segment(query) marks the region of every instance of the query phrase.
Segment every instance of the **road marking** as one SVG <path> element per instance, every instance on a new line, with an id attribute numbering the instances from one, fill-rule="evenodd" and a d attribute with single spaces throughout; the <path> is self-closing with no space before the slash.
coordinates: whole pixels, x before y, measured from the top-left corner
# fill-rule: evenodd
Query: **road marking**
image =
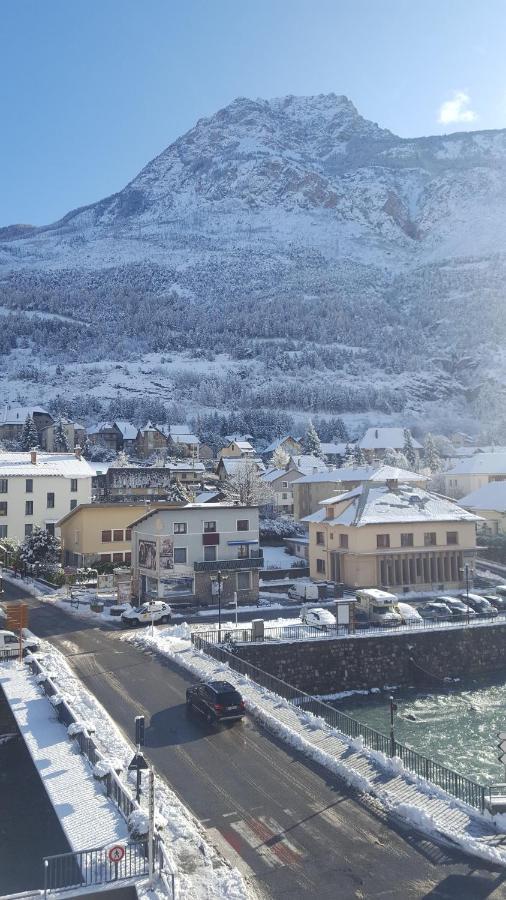
<path id="1" fill-rule="evenodd" d="M 237 814 L 235 813 L 237 812 L 233 811 L 228 813 L 223 813 L 222 816 L 224 818 L 228 818 Z"/>
<path id="2" fill-rule="evenodd" d="M 283 829 L 274 819 L 267 817 L 259 817 L 259 819 L 240 820 L 235 822 L 231 822 L 230 826 L 254 851 L 260 855 L 269 868 L 284 866 L 290 867 L 299 864 L 304 856 L 301 852 L 286 836 Z M 230 833 L 221 829 L 225 839 L 232 843 L 236 850 L 240 853 L 240 845 L 236 844 Z"/>
<path id="3" fill-rule="evenodd" d="M 240 854 L 234 847 L 231 841 L 216 828 L 210 828 L 206 830 L 206 834 L 219 852 L 223 856 L 243 874 L 253 879 L 257 879 L 257 875 Z"/>

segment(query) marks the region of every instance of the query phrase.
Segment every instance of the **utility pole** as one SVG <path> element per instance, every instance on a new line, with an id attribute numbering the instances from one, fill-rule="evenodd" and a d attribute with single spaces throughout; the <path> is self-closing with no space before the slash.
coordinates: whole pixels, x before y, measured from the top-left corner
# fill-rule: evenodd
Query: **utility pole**
<path id="1" fill-rule="evenodd" d="M 221 570 L 218 570 L 216 576 L 211 576 L 212 588 L 212 593 L 217 594 L 218 598 L 218 642 L 221 643 L 221 610 L 222 588 L 222 583 L 227 577 L 226 575 L 222 575 Z M 214 590 L 214 585 L 216 585 L 216 592 Z"/>
<path id="2" fill-rule="evenodd" d="M 394 715 L 397 710 L 397 705 L 394 701 L 393 695 L 390 695 L 389 699 L 390 707 L 390 756 L 393 757 L 395 756 L 395 744 L 394 721 Z"/>

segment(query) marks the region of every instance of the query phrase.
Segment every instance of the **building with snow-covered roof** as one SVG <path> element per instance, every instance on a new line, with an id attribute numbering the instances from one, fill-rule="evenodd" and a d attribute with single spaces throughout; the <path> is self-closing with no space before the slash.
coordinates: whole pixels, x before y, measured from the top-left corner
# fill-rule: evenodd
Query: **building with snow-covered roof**
<path id="1" fill-rule="evenodd" d="M 11 538 L 21 542 L 37 527 L 45 528 L 54 535 L 58 520 L 79 504 L 91 502 L 93 471 L 84 459 L 73 453 L 44 453 L 32 451 L 15 453 L 5 452 L 0 453 L 0 538 Z"/>
<path id="2" fill-rule="evenodd" d="M 246 440 L 233 439 L 225 446 L 218 451 L 218 459 L 225 458 L 245 458 L 249 457 L 251 458 L 256 456 L 256 451 L 250 442 Z"/>
<path id="3" fill-rule="evenodd" d="M 343 465 L 346 458 L 348 444 L 344 442 L 339 443 L 331 442 L 321 442 L 320 447 L 321 452 L 328 464 L 335 465 Z"/>
<path id="4" fill-rule="evenodd" d="M 106 499 L 112 501 L 126 500 L 131 501 L 140 501 L 170 499 L 173 485 L 177 483 L 188 488 L 187 500 L 200 486 L 205 476 L 205 468 L 203 463 L 192 461 L 172 463 L 161 466 L 127 466 L 123 467 L 110 465 L 103 477 L 102 482 L 103 491 L 101 496 Z"/>
<path id="5" fill-rule="evenodd" d="M 74 422 L 62 417 L 43 428 L 40 435 L 41 441 L 41 447 L 48 452 L 61 452 L 67 449 L 72 452 L 76 446 L 83 447 L 86 437 L 86 430 L 84 426 L 79 423 Z M 60 423 L 67 442 L 67 447 L 58 446 L 58 432 Z"/>
<path id="6" fill-rule="evenodd" d="M 262 454 L 264 457 L 271 456 L 277 449 L 282 450 L 289 455 L 301 455 L 303 448 L 301 442 L 291 435 L 285 435 L 277 438 L 270 443 L 264 450 Z"/>
<path id="7" fill-rule="evenodd" d="M 142 458 L 146 458 L 157 452 L 163 451 L 167 449 L 167 442 L 168 440 L 163 428 L 148 421 L 143 427 L 138 430 L 135 447 L 137 455 Z"/>
<path id="8" fill-rule="evenodd" d="M 404 484 L 389 480 L 386 484 L 369 481 L 320 503 L 321 508 L 304 519 L 309 529 L 309 547 L 310 575 L 315 579 L 342 582 L 351 587 L 383 587 L 400 591 L 417 591 L 454 589 L 462 585 L 465 563 L 472 564 L 476 551 L 476 526 L 480 518 L 452 501 L 411 484 Z"/>
<path id="9" fill-rule="evenodd" d="M 445 485 L 445 491 L 450 497 L 459 498 L 477 490 L 490 482 L 506 481 L 506 452 L 501 450 L 497 452 L 488 452 L 478 453 L 470 458 L 462 459 L 452 468 L 443 473 Z"/>
<path id="10" fill-rule="evenodd" d="M 11 441 L 20 441 L 22 433 L 27 417 L 32 418 L 36 428 L 40 439 L 43 429 L 54 421 L 52 415 L 46 410 L 39 406 L 23 407 L 14 407 L 6 404 L 0 416 L 0 440 Z"/>
<path id="11" fill-rule="evenodd" d="M 492 481 L 459 499 L 459 505 L 479 516 L 483 520 L 478 525 L 478 529 L 481 533 L 491 535 L 506 534 L 506 481 Z"/>
<path id="12" fill-rule="evenodd" d="M 337 493 L 341 493 L 368 481 L 384 483 L 390 480 L 395 480 L 422 486 L 428 481 L 427 476 L 390 466 L 380 465 L 369 465 L 357 467 L 344 467 L 305 475 L 294 481 L 292 486 L 294 510 L 294 518 L 299 521 L 317 510 L 321 501 L 327 497 Z"/>
<path id="13" fill-rule="evenodd" d="M 118 427 L 112 422 L 102 421 L 87 427 L 87 434 L 88 442 L 93 445 L 102 447 L 113 452 L 117 452 L 121 449 L 122 443 L 122 436 Z"/>
<path id="14" fill-rule="evenodd" d="M 248 456 L 247 458 L 241 457 L 237 458 L 223 457 L 220 458 L 216 469 L 216 473 L 220 481 L 223 481 L 232 476 L 236 473 L 238 468 L 245 463 L 250 463 L 254 465 L 259 474 L 265 471 L 265 467 L 261 459 L 255 456 Z"/>
<path id="15" fill-rule="evenodd" d="M 197 435 L 195 435 L 187 424 L 170 425 L 167 434 L 167 446 L 175 452 L 188 458 L 192 458 L 198 460 L 200 441 Z"/>
<path id="16" fill-rule="evenodd" d="M 383 459 L 388 450 L 403 451 L 405 443 L 405 431 L 408 431 L 410 435 L 417 462 L 419 461 L 421 453 L 423 449 L 421 444 L 412 436 L 408 429 L 400 427 L 374 427 L 366 430 L 365 434 L 358 442 L 359 447 L 363 450 L 368 462 L 377 462 Z"/>

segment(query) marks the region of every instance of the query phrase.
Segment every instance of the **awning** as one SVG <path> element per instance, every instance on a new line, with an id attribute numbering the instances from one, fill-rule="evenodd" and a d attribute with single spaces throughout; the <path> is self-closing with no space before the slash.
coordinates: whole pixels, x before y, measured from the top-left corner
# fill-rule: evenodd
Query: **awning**
<path id="1" fill-rule="evenodd" d="M 260 542 L 257 540 L 234 540 L 232 541 L 227 541 L 227 545 L 231 546 L 238 545 L 252 545 L 257 544 Z"/>

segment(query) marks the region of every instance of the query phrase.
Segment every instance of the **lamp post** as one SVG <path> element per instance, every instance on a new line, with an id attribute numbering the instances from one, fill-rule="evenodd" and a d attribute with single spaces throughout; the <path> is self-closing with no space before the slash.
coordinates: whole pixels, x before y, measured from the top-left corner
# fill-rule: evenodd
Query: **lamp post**
<path id="1" fill-rule="evenodd" d="M 463 569 L 459 570 L 465 574 L 466 592 L 466 625 L 469 625 L 470 617 L 469 592 L 469 583 L 470 567 L 466 562 Z"/>
<path id="2" fill-rule="evenodd" d="M 212 588 L 212 594 L 216 593 L 218 597 L 218 642 L 221 643 L 221 609 L 222 589 L 222 585 L 223 581 L 228 577 L 222 574 L 221 570 L 218 570 L 216 576 L 211 576 Z M 213 589 L 216 584 L 216 591 Z"/>
<path id="3" fill-rule="evenodd" d="M 391 757 L 395 757 L 395 744 L 394 721 L 394 715 L 397 710 L 397 704 L 395 703 L 393 695 L 390 695 L 389 699 L 390 709 L 390 753 Z"/>

